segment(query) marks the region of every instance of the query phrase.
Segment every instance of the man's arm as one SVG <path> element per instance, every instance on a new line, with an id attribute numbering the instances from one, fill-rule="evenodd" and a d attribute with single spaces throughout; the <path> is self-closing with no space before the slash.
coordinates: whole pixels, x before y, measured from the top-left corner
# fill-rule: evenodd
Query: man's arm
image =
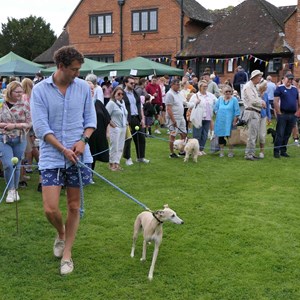
<path id="1" fill-rule="evenodd" d="M 280 98 L 278 97 L 274 97 L 274 103 L 273 101 L 274 107 L 274 111 L 275 109 L 276 114 L 281 114 L 279 102 Z"/>

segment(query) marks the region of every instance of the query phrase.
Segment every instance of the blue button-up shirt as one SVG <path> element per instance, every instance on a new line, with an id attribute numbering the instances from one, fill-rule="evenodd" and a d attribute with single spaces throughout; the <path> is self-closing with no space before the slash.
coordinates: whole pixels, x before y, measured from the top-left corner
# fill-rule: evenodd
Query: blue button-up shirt
<path id="1" fill-rule="evenodd" d="M 53 81 L 52 76 L 34 86 L 30 101 L 32 120 L 34 130 L 36 135 L 40 140 L 40 149 L 39 170 L 70 167 L 70 163 L 54 146 L 46 142 L 44 139 L 47 134 L 53 134 L 59 142 L 69 149 L 80 139 L 83 133 L 86 128 L 96 128 L 96 115 L 93 101 L 92 100 L 89 86 L 85 81 L 77 78 L 68 86 L 65 95 L 63 95 Z M 92 163 L 93 159 L 90 152 L 89 147 L 87 143 L 81 161 L 85 163 Z"/>

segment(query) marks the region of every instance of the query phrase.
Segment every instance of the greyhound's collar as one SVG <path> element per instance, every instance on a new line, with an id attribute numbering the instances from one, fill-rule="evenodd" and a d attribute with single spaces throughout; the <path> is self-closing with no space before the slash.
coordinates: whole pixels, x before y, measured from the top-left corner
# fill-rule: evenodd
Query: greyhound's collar
<path id="1" fill-rule="evenodd" d="M 164 222 L 160 220 L 159 220 L 155 214 L 156 213 L 152 212 L 153 217 L 161 224 Z"/>

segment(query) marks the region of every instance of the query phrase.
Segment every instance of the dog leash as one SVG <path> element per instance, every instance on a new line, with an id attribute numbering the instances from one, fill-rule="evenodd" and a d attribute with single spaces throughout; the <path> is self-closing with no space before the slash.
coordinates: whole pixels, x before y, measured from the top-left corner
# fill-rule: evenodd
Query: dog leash
<path id="1" fill-rule="evenodd" d="M 82 162 L 78 161 L 78 165 L 80 165 L 86 168 L 92 172 L 95 175 L 113 187 L 127 197 L 145 209 L 145 210 L 150 211 L 151 211 L 147 206 L 129 194 L 123 190 L 107 179 L 103 176 L 93 170 L 84 164 Z"/>

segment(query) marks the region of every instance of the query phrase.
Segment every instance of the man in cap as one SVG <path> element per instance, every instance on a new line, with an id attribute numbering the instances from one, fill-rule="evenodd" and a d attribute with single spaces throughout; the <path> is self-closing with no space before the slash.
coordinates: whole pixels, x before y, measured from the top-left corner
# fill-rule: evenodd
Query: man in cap
<path id="1" fill-rule="evenodd" d="M 293 128 L 295 126 L 296 120 L 295 112 L 297 111 L 299 104 L 299 100 L 298 91 L 296 87 L 291 84 L 294 78 L 293 73 L 287 73 L 284 77 L 283 84 L 279 85 L 276 89 L 274 93 L 274 107 L 277 117 L 276 136 L 274 144 L 274 158 L 280 158 L 280 156 L 289 157 L 287 153 L 287 144 Z"/>
<path id="2" fill-rule="evenodd" d="M 258 70 L 254 70 L 251 74 L 250 80 L 246 84 L 243 89 L 244 101 L 245 110 L 243 119 L 247 122 L 248 128 L 248 133 L 249 135 L 245 151 L 245 159 L 253 161 L 259 158 L 255 154 L 256 141 L 258 136 L 259 130 L 260 119 L 261 117 L 260 112 L 262 108 L 266 108 L 266 103 L 259 97 L 258 92 L 255 86 L 261 81 L 263 73 Z"/>

